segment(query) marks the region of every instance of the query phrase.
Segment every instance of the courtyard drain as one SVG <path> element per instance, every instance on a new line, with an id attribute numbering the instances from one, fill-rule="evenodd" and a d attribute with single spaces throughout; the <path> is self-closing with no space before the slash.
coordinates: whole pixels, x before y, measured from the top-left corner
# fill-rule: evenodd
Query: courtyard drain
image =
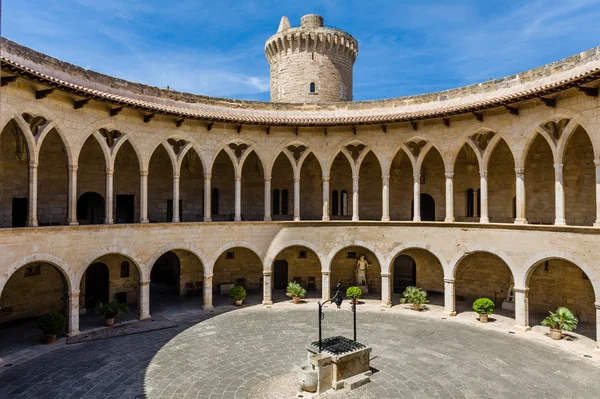
<path id="1" fill-rule="evenodd" d="M 587 354 L 585 355 L 583 355 L 583 357 L 588 358 L 592 358 L 592 356 Z"/>
<path id="2" fill-rule="evenodd" d="M 15 364 L 10 363 L 3 366 L 5 368 L 11 367 Z"/>
<path id="3" fill-rule="evenodd" d="M 510 331 L 507 333 L 512 334 L 514 335 L 516 333 L 514 331 Z"/>
<path id="4" fill-rule="evenodd" d="M 448 318 L 444 317 L 441 317 L 442 320 L 446 320 Z"/>

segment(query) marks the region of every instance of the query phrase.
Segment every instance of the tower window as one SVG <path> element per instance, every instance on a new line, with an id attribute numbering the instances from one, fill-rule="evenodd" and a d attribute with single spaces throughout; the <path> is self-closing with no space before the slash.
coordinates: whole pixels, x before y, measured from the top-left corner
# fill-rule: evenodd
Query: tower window
<path id="1" fill-rule="evenodd" d="M 314 82 L 311 82 L 310 85 L 310 93 L 315 93 L 316 87 Z"/>

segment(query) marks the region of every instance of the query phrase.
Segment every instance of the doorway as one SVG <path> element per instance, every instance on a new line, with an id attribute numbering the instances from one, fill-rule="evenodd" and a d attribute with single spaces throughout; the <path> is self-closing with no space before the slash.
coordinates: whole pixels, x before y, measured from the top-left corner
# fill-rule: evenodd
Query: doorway
<path id="1" fill-rule="evenodd" d="M 435 201 L 431 195 L 424 193 L 420 194 L 420 211 L 421 221 L 435 221 Z M 411 203 L 411 219 L 414 218 L 414 199 Z"/>
<path id="2" fill-rule="evenodd" d="M 85 305 L 87 309 L 94 309 L 100 302 L 107 303 L 109 298 L 109 269 L 104 263 L 98 262 L 89 266 L 85 273 Z"/>
<path id="3" fill-rule="evenodd" d="M 80 224 L 103 224 L 104 212 L 105 204 L 104 197 L 98 193 L 94 192 L 86 192 L 79 197 L 77 204 L 77 219 Z"/>
<path id="4" fill-rule="evenodd" d="M 286 289 L 288 282 L 288 262 L 285 260 L 276 260 L 274 264 L 274 281 L 273 285 L 274 289 Z"/>
<path id="5" fill-rule="evenodd" d="M 134 223 L 134 206 L 135 201 L 134 199 L 134 195 L 127 194 L 129 195 L 116 195 L 116 208 L 115 223 Z"/>
<path id="6" fill-rule="evenodd" d="M 394 260 L 393 273 L 393 293 L 403 293 L 408 286 L 416 286 L 416 263 L 413 258 L 407 255 L 400 255 Z"/>
<path id="7" fill-rule="evenodd" d="M 27 223 L 28 213 L 28 198 L 16 198 L 12 197 L 12 227 L 26 227 Z"/>

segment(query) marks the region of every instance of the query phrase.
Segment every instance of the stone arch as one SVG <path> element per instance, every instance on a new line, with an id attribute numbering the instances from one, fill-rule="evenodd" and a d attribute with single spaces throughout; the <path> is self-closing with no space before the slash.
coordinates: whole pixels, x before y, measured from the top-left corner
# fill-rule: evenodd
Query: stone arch
<path id="1" fill-rule="evenodd" d="M 172 175 L 180 173 L 178 167 L 179 163 L 175 154 L 172 149 L 166 141 L 167 140 L 163 140 L 158 143 L 154 147 L 150 153 L 148 164 L 148 169 L 153 156 L 161 145 L 166 152 L 168 156 L 171 163 L 172 171 Z"/>
<path id="2" fill-rule="evenodd" d="M 196 153 L 201 162 L 203 170 L 206 175 L 207 168 L 205 159 L 202 153 L 202 149 L 198 142 L 190 141 L 184 148 L 181 152 L 178 157 L 177 170 L 180 171 L 184 159 L 186 154 L 192 150 Z"/>
<path id="3" fill-rule="evenodd" d="M 235 242 L 230 242 L 223 245 L 213 252 L 209 261 L 206 268 L 205 275 L 212 275 L 214 265 L 219 256 L 229 249 L 239 247 L 247 249 L 253 252 L 257 255 L 262 263 L 264 259 L 264 252 L 254 244 L 246 241 L 233 241 Z"/>
<path id="4" fill-rule="evenodd" d="M 381 220 L 383 216 L 383 207 L 382 203 L 383 197 L 383 168 L 380 161 L 374 151 L 369 148 L 362 157 L 357 165 L 357 173 L 359 177 L 359 203 L 359 215 L 361 220 Z"/>
<path id="5" fill-rule="evenodd" d="M 415 242 L 410 242 L 398 246 L 393 249 L 389 252 L 390 254 L 382 265 L 382 273 L 390 273 L 392 264 L 396 257 L 407 251 L 411 249 L 418 249 L 426 251 L 432 254 L 439 262 L 444 272 L 444 276 L 449 275 L 450 271 L 447 262 L 441 252 L 427 244 L 423 243 Z"/>
<path id="6" fill-rule="evenodd" d="M 298 173 L 297 166 L 291 154 L 284 148 L 278 155 L 272 165 L 271 180 L 271 202 L 270 206 L 271 214 L 273 220 L 292 220 L 294 215 L 294 188 L 295 190 L 294 180 Z M 299 191 L 302 195 L 302 190 Z"/>
<path id="7" fill-rule="evenodd" d="M 556 211 L 555 204 L 555 167 L 554 167 L 556 156 L 554 143 L 547 137 L 548 133 L 539 129 L 533 135 L 534 139 L 528 145 L 528 149 L 523 159 L 525 186 L 525 194 L 526 218 L 533 224 L 552 224 L 555 220 Z"/>
<path id="8" fill-rule="evenodd" d="M 113 150 L 113 154 L 111 158 L 111 169 L 114 169 L 115 165 L 115 161 L 118 155 L 118 153 L 122 146 L 127 142 L 131 145 L 136 155 L 138 161 L 139 167 L 139 171 L 148 170 L 144 164 L 143 158 L 138 148 L 134 141 L 129 138 L 126 134 L 121 141 L 120 139 L 115 145 L 115 149 Z M 150 160 L 148 157 L 148 164 Z"/>
<path id="9" fill-rule="evenodd" d="M 328 165 L 327 170 L 330 177 L 331 175 L 331 170 L 335 161 L 336 158 L 341 154 L 343 154 L 348 162 L 351 169 L 352 175 L 354 176 L 356 172 L 356 164 L 349 153 L 345 148 L 339 148 L 330 159 Z M 364 151 L 362 152 L 366 151 L 366 147 Z"/>
<path id="10" fill-rule="evenodd" d="M 475 153 L 478 165 L 480 165 L 480 170 L 483 163 L 483 154 L 480 148 L 478 148 L 471 137 L 466 137 L 461 143 L 458 151 L 454 152 L 451 157 L 452 166 L 450 167 L 453 169 L 446 169 L 446 171 L 451 172 L 455 172 L 454 169 L 457 161 L 460 156 L 461 152 L 465 146 L 465 145 L 471 148 L 473 151 Z"/>
<path id="11" fill-rule="evenodd" d="M 502 137 L 495 136 L 489 146 L 488 150 L 485 155 L 488 185 L 488 210 L 489 220 L 494 223 L 512 223 L 517 216 L 516 203 L 516 167 L 514 154 L 509 145 Z"/>
<path id="12" fill-rule="evenodd" d="M 57 129 L 52 128 L 47 131 L 44 141 L 39 141 L 37 155 L 38 159 L 37 192 L 37 210 L 38 222 L 40 226 L 47 225 L 63 225 L 67 224 L 68 218 L 68 193 L 69 189 L 68 178 L 68 167 L 70 160 L 66 152 L 65 144 Z"/>
<path id="13" fill-rule="evenodd" d="M 474 253 L 479 252 L 488 253 L 496 256 L 499 258 L 508 266 L 513 278 L 518 274 L 518 269 L 510 257 L 505 253 L 493 247 L 489 246 L 470 246 L 458 254 L 449 262 L 447 271 L 450 273 L 444 277 L 450 279 L 455 279 L 457 269 L 462 260 L 468 256 Z"/>
<path id="14" fill-rule="evenodd" d="M 37 253 L 26 256 L 9 266 L 5 273 L 0 276 L 0 296 L 6 284 L 12 275 L 19 269 L 28 264 L 37 262 L 50 264 L 58 269 L 62 274 L 65 280 L 69 292 L 78 292 L 78 285 L 74 283 L 77 281 L 77 275 L 66 262 L 62 259 L 53 255 L 44 253 Z"/>
<path id="15" fill-rule="evenodd" d="M 355 240 L 349 240 L 343 244 L 337 246 L 329 252 L 325 258 L 323 265 L 323 272 L 331 272 L 331 263 L 335 256 L 343 250 L 348 247 L 363 247 L 367 249 L 373 253 L 376 257 L 380 265 L 385 265 L 384 261 L 385 259 L 380 251 L 373 245 L 367 242 L 360 240 L 353 239 Z"/>
<path id="16" fill-rule="evenodd" d="M 158 259 L 161 256 L 170 251 L 177 250 L 184 250 L 189 252 L 196 256 L 200 260 L 203 265 L 208 265 L 209 260 L 201 250 L 197 247 L 193 245 L 184 243 L 173 243 L 165 246 L 155 252 L 149 259 L 146 263 L 144 267 L 146 269 L 144 275 L 150 276 L 152 267 Z M 206 275 L 206 271 L 204 274 Z"/>
<path id="17" fill-rule="evenodd" d="M 504 141 L 509 149 L 515 163 L 516 168 L 516 159 L 515 153 L 509 142 L 508 137 L 500 134 L 496 134 L 489 143 L 484 153 L 482 158 L 484 167 L 486 171 L 488 171 L 489 163 L 492 156 L 497 146 L 503 141 Z"/>
<path id="18" fill-rule="evenodd" d="M 241 201 L 240 205 L 241 219 L 247 221 L 261 221 L 266 216 L 264 212 L 265 208 L 264 204 L 265 198 L 264 192 L 265 182 L 265 167 L 263 162 L 256 151 L 251 149 L 244 154 L 240 164 L 239 169 L 241 181 L 240 182 L 240 193 Z"/>
<path id="19" fill-rule="evenodd" d="M 80 286 L 84 274 L 88 267 L 96 260 L 106 255 L 120 255 L 127 258 L 135 265 L 140 277 L 140 283 L 150 281 L 150 275 L 145 272 L 147 272 L 147 268 L 142 261 L 133 250 L 125 247 L 116 246 L 112 246 L 101 249 L 99 249 L 93 252 L 83 261 L 74 278 L 74 282 L 76 287 Z"/>
<path id="20" fill-rule="evenodd" d="M 33 161 L 37 160 L 37 156 L 38 150 L 33 136 L 30 131 L 29 127 L 20 114 L 18 114 L 8 120 L 8 121 L 2 128 L 1 132 L 8 127 L 8 125 L 12 122 L 16 124 L 24 138 L 27 145 L 27 150 L 28 160 Z"/>
<path id="21" fill-rule="evenodd" d="M 515 159 L 515 163 L 519 162 L 516 167 L 525 167 L 526 163 L 531 147 L 538 135 L 540 135 L 548 144 L 552 152 L 553 158 L 553 163 L 556 163 L 557 156 L 556 153 L 556 144 L 548 134 L 545 130 L 541 129 L 539 126 L 535 126 L 525 138 L 522 150 L 521 156 Z"/>
<path id="22" fill-rule="evenodd" d="M 428 143 L 419 156 L 418 167 L 413 173 L 419 174 L 420 178 L 421 208 L 421 220 L 425 220 L 426 216 L 435 216 L 435 220 L 442 220 L 445 215 L 446 203 L 445 189 L 446 185 L 445 171 L 450 168 L 445 164 L 446 160 L 442 157 L 442 153 L 433 144 Z M 424 200 L 428 198 L 426 195 L 430 196 L 434 204 L 434 215 L 430 208 L 423 208 Z M 411 219 L 414 219 L 414 204 L 411 213 Z"/>
<path id="23" fill-rule="evenodd" d="M 452 165 L 448 165 L 449 160 L 443 157 L 441 152 L 432 142 L 428 142 L 422 150 L 416 160 L 415 165 L 416 166 L 414 170 L 421 170 L 424 161 L 429 153 L 434 150 L 438 153 L 444 165 L 445 170 L 452 170 Z"/>
<path id="24" fill-rule="evenodd" d="M 265 272 L 273 272 L 273 262 L 275 258 L 279 253 L 288 248 L 296 246 L 303 247 L 307 248 L 314 252 L 318 257 L 322 265 L 326 262 L 320 250 L 317 246 L 312 243 L 305 240 L 292 240 L 281 243 L 276 246 L 269 248 L 263 262 Z"/>
<path id="25" fill-rule="evenodd" d="M 414 171 L 416 166 L 416 160 L 411 152 L 408 148 L 404 143 L 403 143 L 396 147 L 393 153 L 392 159 L 396 157 L 397 154 L 401 151 L 405 152 L 404 153 L 408 158 L 412 167 L 413 172 Z M 389 163 L 389 166 L 387 170 L 389 176 L 390 174 L 391 177 L 392 171 L 393 161 Z"/>
<path id="26" fill-rule="evenodd" d="M 112 155 L 110 154 L 110 150 L 106 144 L 105 140 L 102 137 L 98 131 L 95 131 L 87 136 L 79 147 L 76 155 L 77 157 L 77 164 L 79 164 L 79 159 L 87 141 L 92 137 L 94 138 L 100 147 L 103 154 L 104 159 L 105 163 L 105 169 L 111 168 L 112 162 Z"/>
<path id="27" fill-rule="evenodd" d="M 470 137 L 465 140 L 454 158 L 453 165 L 453 206 L 454 204 L 453 214 L 457 221 L 477 221 L 481 216 L 481 210 L 479 206 L 481 175 L 480 173 L 483 169 L 481 151 Z"/>
<path id="28" fill-rule="evenodd" d="M 366 272 L 366 280 L 369 294 L 378 293 L 382 291 L 381 283 L 382 283 L 381 273 L 382 263 L 382 255 L 375 247 L 367 243 L 354 239 L 354 243 L 348 242 L 341 246 L 330 252 L 327 263 L 322 266 L 329 268 L 323 272 L 329 272 L 329 289 L 334 288 L 338 281 L 341 281 L 345 290 L 349 286 L 358 284 L 355 273 L 357 261 L 363 254 L 372 266 Z M 327 287 L 323 287 L 324 294 L 327 294 Z M 343 252 L 348 250 L 348 255 L 344 257 Z M 350 255 L 353 251 L 353 256 Z"/>

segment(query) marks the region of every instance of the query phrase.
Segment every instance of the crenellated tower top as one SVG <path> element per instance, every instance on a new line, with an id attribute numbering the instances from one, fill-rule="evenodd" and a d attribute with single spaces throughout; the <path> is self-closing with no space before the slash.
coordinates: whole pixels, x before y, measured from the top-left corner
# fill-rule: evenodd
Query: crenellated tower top
<path id="1" fill-rule="evenodd" d="M 301 17 L 301 23 L 299 27 L 292 27 L 287 17 L 282 17 L 277 33 L 268 39 L 265 46 L 265 53 L 271 68 L 271 74 L 270 85 L 272 102 L 298 103 L 314 103 L 348 101 L 352 101 L 352 69 L 358 53 L 358 43 L 351 35 L 343 31 L 329 27 L 325 27 L 323 17 L 315 14 L 309 14 Z"/>

